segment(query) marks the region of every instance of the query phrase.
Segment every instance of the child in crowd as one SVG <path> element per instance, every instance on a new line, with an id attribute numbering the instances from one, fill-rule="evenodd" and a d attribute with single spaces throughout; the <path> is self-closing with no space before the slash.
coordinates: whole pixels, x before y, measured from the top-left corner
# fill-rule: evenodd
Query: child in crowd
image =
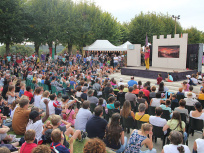
<path id="1" fill-rule="evenodd" d="M 171 74 L 172 73 L 168 73 L 168 78 L 165 79 L 167 83 L 168 82 L 173 82 L 173 78 Z"/>
<path id="2" fill-rule="evenodd" d="M 32 90 L 30 86 L 27 86 L 26 88 L 26 92 L 25 90 L 24 95 L 28 97 L 30 101 L 31 101 L 31 100 L 33 97 Z"/>
<path id="3" fill-rule="evenodd" d="M 19 96 L 20 98 L 23 94 L 24 96 L 25 84 L 26 83 L 21 83 L 20 86 Z"/>
<path id="4" fill-rule="evenodd" d="M 78 109 L 76 108 L 74 111 L 74 105 L 71 105 L 71 107 L 70 105 L 66 111 L 67 112 L 63 115 L 63 119 L 69 123 L 73 124 L 71 125 L 74 126 L 77 113 L 78 113 Z"/>
<path id="5" fill-rule="evenodd" d="M 159 73 L 157 79 L 157 85 L 161 84 L 159 83 L 162 82 L 163 79 L 161 73 Z"/>
<path id="6" fill-rule="evenodd" d="M 138 83 L 137 88 L 140 89 L 138 90 L 143 89 L 142 82 L 140 81 L 138 81 Z"/>
<path id="7" fill-rule="evenodd" d="M 114 104 L 115 109 L 112 110 L 113 113 L 120 113 L 120 102 L 119 101 L 115 101 Z"/>
<path id="8" fill-rule="evenodd" d="M 52 142 L 50 146 L 51 150 L 52 150 L 59 153 L 73 153 L 73 139 L 71 139 L 70 144 L 70 149 L 67 148 L 63 145 L 64 141 L 64 136 L 61 132 L 60 129 L 54 129 L 51 134 L 51 138 Z"/>
<path id="9" fill-rule="evenodd" d="M 42 97 L 42 98 L 39 104 L 39 108 L 45 111 L 46 111 L 46 104 L 45 106 L 44 101 L 46 98 L 49 102 L 50 101 L 49 96 L 50 95 L 49 91 L 44 91 Z"/>
<path id="10" fill-rule="evenodd" d="M 10 85 L 8 88 L 8 91 L 6 95 L 7 95 L 8 99 L 8 105 L 11 105 L 15 100 L 15 86 Z"/>
<path id="11" fill-rule="evenodd" d="M 35 136 L 36 132 L 34 130 L 30 129 L 31 130 L 27 130 L 25 133 L 24 137 L 25 141 L 22 145 L 20 149 L 20 153 L 32 153 L 32 151 L 36 146 L 37 148 L 37 144 L 35 142 L 34 144 Z"/>
<path id="12" fill-rule="evenodd" d="M 40 103 L 42 96 L 42 92 L 43 92 L 41 88 L 42 87 L 39 87 L 35 89 L 34 94 L 34 107 L 36 107 L 40 108 Z"/>

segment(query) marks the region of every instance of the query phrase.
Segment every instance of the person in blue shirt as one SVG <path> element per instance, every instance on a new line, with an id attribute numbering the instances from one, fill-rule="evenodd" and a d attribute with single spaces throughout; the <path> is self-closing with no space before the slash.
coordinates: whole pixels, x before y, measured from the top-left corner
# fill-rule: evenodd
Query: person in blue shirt
<path id="1" fill-rule="evenodd" d="M 73 153 L 73 139 L 70 140 L 70 144 L 68 145 L 70 145 L 70 149 L 67 148 L 63 145 L 62 145 L 64 142 L 64 136 L 62 132 L 58 129 L 54 129 L 51 134 L 51 140 L 53 141 L 50 146 L 50 149 L 56 152 L 63 153 Z"/>
<path id="2" fill-rule="evenodd" d="M 134 80 L 134 76 L 131 76 L 131 80 L 128 82 L 128 86 L 131 87 L 133 87 L 134 84 L 138 85 L 137 81 Z"/>
<path id="3" fill-rule="evenodd" d="M 172 73 L 168 73 L 168 78 L 164 79 L 168 82 L 173 82 L 173 78 L 171 74 Z"/>

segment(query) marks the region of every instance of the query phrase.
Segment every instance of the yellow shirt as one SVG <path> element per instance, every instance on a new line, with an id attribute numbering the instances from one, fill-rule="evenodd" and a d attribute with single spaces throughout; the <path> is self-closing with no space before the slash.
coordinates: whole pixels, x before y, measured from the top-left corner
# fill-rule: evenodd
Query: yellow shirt
<path id="1" fill-rule="evenodd" d="M 149 122 L 149 118 L 150 116 L 148 114 L 146 114 L 142 117 L 142 115 L 138 115 L 138 112 L 135 114 L 135 119 L 138 120 L 140 119 L 140 121 L 142 121 L 142 122 Z M 142 118 L 141 117 L 142 117 Z M 141 118 L 141 119 L 140 118 Z"/>
<path id="2" fill-rule="evenodd" d="M 199 94 L 198 97 L 199 100 L 204 100 L 204 94 Z"/>

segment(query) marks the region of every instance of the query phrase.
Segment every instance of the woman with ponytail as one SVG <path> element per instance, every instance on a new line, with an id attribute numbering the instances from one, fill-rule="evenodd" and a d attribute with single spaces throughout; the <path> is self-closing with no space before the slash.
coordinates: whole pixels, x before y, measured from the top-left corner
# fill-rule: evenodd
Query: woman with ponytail
<path id="1" fill-rule="evenodd" d="M 171 130 L 169 137 L 169 141 L 170 139 L 171 144 L 167 145 L 164 146 L 162 152 L 160 153 L 191 153 L 189 147 L 185 145 L 182 145 L 183 139 L 183 138 L 182 134 L 178 131 L 174 131 L 176 130 L 172 131 Z"/>

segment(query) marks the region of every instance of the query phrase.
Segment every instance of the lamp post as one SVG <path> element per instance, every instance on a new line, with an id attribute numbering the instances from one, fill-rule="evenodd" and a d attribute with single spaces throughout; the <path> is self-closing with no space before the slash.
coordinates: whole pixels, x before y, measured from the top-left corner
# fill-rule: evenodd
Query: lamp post
<path id="1" fill-rule="evenodd" d="M 175 35 L 176 33 L 176 20 L 178 19 L 179 20 L 180 19 L 180 15 L 176 16 L 172 15 L 172 18 L 176 19 L 175 20 Z"/>

